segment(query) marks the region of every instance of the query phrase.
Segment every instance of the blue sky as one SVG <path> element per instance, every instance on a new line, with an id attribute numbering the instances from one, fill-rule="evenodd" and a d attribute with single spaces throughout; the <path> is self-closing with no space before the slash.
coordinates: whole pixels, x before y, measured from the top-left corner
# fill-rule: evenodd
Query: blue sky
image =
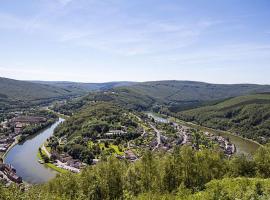
<path id="1" fill-rule="evenodd" d="M 168 80 L 192 80 L 219 83 L 253 83 L 270 84 L 270 0 L 133 0 L 13 0 L 0 0 L 0 76 L 24 80 L 50 80 L 92 82 L 101 82 L 122 80 L 137 81 Z"/>

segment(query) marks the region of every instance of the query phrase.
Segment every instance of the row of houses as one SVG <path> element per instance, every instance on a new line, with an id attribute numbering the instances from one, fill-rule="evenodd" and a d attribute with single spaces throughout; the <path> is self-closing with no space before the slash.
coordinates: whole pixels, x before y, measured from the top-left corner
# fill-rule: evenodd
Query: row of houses
<path id="1" fill-rule="evenodd" d="M 106 136 L 119 135 L 127 134 L 127 132 L 122 130 L 110 130 L 109 132 L 105 133 Z"/>
<path id="2" fill-rule="evenodd" d="M 230 142 L 229 139 L 221 136 L 217 136 L 212 134 L 208 132 L 205 132 L 205 135 L 212 140 L 216 141 L 219 145 L 219 147 L 223 150 L 226 155 L 231 155 L 235 153 L 236 152 L 236 148 L 235 145 Z"/>
<path id="3" fill-rule="evenodd" d="M 81 169 L 85 167 L 87 165 L 81 162 L 81 161 L 77 159 L 73 159 L 71 156 L 66 153 L 58 154 L 57 152 L 53 152 L 51 156 L 53 156 L 55 159 L 55 164 L 57 167 L 65 169 L 75 173 L 79 173 Z"/>
<path id="4" fill-rule="evenodd" d="M 159 145 L 159 149 L 162 149 L 167 151 L 170 150 L 173 146 L 178 145 L 186 145 L 193 146 L 195 147 L 193 143 L 193 139 L 192 134 L 189 127 L 180 125 L 176 123 L 171 123 L 172 127 L 173 127 L 177 130 L 179 138 L 175 138 L 172 140 L 169 140 L 171 139 L 162 135 L 161 136 L 161 145 Z M 204 132 L 204 134 L 209 140 L 214 141 L 219 145 L 220 149 L 224 151 L 225 154 L 229 156 L 235 153 L 236 149 L 235 145 L 230 142 L 227 138 L 221 136 L 217 136 L 208 132 Z M 154 147 L 157 143 L 155 139 L 150 143 L 150 147 Z"/>
<path id="5" fill-rule="evenodd" d="M 4 132 L 5 134 L 0 135 L 0 152 L 6 152 L 8 149 L 13 143 L 18 135 L 22 134 L 23 128 L 29 125 L 42 123 L 46 122 L 46 118 L 42 117 L 34 116 L 17 116 L 1 124 L 3 128 L 5 128 L 6 131 Z"/>
<path id="6" fill-rule="evenodd" d="M 116 155 L 117 158 L 120 159 L 126 159 L 132 162 L 136 162 L 134 161 L 138 160 L 138 158 L 135 153 L 131 150 L 126 150 L 125 153 L 125 155 L 121 156 L 120 155 Z"/>
<path id="7" fill-rule="evenodd" d="M 13 143 L 15 140 L 13 137 L 8 137 L 4 138 L 1 138 L 0 141 L 0 152 L 6 152 Z"/>
<path id="8" fill-rule="evenodd" d="M 217 142 L 218 142 L 221 149 L 223 149 L 225 154 L 230 155 L 234 154 L 236 151 L 235 145 L 230 142 L 229 140 L 224 138 L 225 137 L 220 136 L 216 136 L 216 138 L 215 138 Z"/>
<path id="9" fill-rule="evenodd" d="M 48 120 L 47 119 L 43 117 L 33 116 L 17 116 L 13 118 L 2 123 L 1 124 L 1 128 L 4 130 L 2 135 L 0 135 L 0 152 L 4 153 L 8 151 L 8 150 L 12 145 L 15 141 L 17 136 L 21 135 L 23 131 L 23 128 L 30 125 L 44 123 Z M 17 175 L 15 170 L 11 165 L 3 163 L 2 159 L 0 159 L 0 179 L 7 183 L 13 182 L 18 183 L 22 183 L 22 178 Z"/>
<path id="10" fill-rule="evenodd" d="M 32 124 L 43 123 L 44 123 L 48 120 L 44 117 L 34 116 L 20 116 L 16 117 L 10 120 L 10 123 L 21 123 L 23 126 Z"/>
<path id="11" fill-rule="evenodd" d="M 18 184 L 22 183 L 22 178 L 16 174 L 16 171 L 11 165 L 3 163 L 4 162 L 0 161 L 0 172 L 1 176 L 0 177 L 1 179 L 5 179 L 8 183 L 9 182 L 11 181 L 16 183 Z"/>

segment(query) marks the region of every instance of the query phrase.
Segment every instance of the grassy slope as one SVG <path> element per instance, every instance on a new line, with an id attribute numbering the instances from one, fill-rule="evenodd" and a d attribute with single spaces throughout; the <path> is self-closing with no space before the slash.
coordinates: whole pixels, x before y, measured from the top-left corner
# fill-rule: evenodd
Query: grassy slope
<path id="1" fill-rule="evenodd" d="M 217 129 L 225 130 L 229 130 L 237 133 L 241 135 L 258 141 L 263 143 L 264 141 L 263 137 L 269 140 L 270 134 L 270 94 L 257 94 L 255 95 L 251 95 L 236 97 L 211 106 L 207 106 L 178 113 L 178 116 L 183 119 L 188 121 L 192 121 L 205 126 Z"/>

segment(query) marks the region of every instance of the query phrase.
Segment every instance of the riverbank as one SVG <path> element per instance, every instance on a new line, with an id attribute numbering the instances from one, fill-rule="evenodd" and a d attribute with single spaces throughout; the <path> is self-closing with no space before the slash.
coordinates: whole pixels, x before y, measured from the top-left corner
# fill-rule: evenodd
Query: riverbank
<path id="1" fill-rule="evenodd" d="M 38 151 L 37 156 L 38 159 L 44 162 L 44 163 L 43 165 L 47 166 L 47 167 L 52 169 L 57 172 L 63 174 L 67 173 L 70 171 L 60 168 L 59 168 L 52 163 L 46 163 L 42 157 L 40 151 Z M 43 147 L 40 147 L 41 149 L 42 154 L 46 154 L 46 152 L 41 148 Z"/>
<path id="2" fill-rule="evenodd" d="M 49 108 L 45 108 L 48 110 L 54 113 L 60 118 L 65 119 L 65 120 L 69 118 L 70 116 L 57 112 Z"/>
<path id="3" fill-rule="evenodd" d="M 8 153 L 13 147 L 19 143 L 18 138 L 19 140 L 20 135 L 19 135 L 15 137 L 15 140 L 7 150 L 1 157 L 3 160 L 4 163 L 5 158 Z"/>
<path id="4" fill-rule="evenodd" d="M 39 131 L 35 134 L 30 136 L 22 143 L 17 143 L 17 145 L 14 144 L 8 153 L 6 153 L 4 159 L 5 163 L 11 164 L 16 170 L 18 175 L 22 177 L 24 181 L 30 184 L 38 184 L 46 182 L 54 178 L 58 174 L 57 170 L 52 170 L 53 166 L 41 165 L 38 161 L 37 155 L 39 147 L 51 136 L 52 136 L 55 128 L 64 120 L 60 118 L 55 123 Z"/>
<path id="5" fill-rule="evenodd" d="M 22 143 L 28 139 L 32 137 L 40 132 L 41 132 L 46 129 L 57 121 L 59 119 L 55 119 L 52 123 L 47 123 L 46 126 L 43 127 L 34 133 L 27 136 L 21 141 L 19 141 L 22 135 L 19 135 L 15 137 L 15 140 L 7 150 L 1 157 L 4 161 L 6 156 L 12 148 L 16 145 Z"/>
<path id="6" fill-rule="evenodd" d="M 46 148 L 45 143 L 47 142 L 45 142 L 39 147 L 41 150 L 41 152 L 40 154 L 40 151 L 37 152 L 37 158 L 40 160 L 44 162 L 44 164 L 42 164 L 53 170 L 59 173 L 60 173 L 64 174 L 69 172 L 69 171 L 62 168 L 57 167 L 57 166 L 52 163 L 46 163 L 42 157 L 42 155 L 41 154 L 42 153 L 43 154 L 47 156 L 49 159 L 50 157 L 49 152 Z M 64 119 L 63 121 L 67 119 L 70 116 L 67 116 L 63 114 L 56 112 L 50 109 L 47 109 L 55 113 L 59 118 Z"/>

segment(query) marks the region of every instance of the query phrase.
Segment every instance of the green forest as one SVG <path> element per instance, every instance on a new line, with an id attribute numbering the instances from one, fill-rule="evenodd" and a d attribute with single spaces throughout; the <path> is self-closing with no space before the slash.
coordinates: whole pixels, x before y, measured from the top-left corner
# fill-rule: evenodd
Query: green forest
<path id="1" fill-rule="evenodd" d="M 104 150 L 110 146 L 115 150 L 124 149 L 124 145 L 128 141 L 136 138 L 141 135 L 138 125 L 130 116 L 129 111 L 109 102 L 102 102 L 94 103 L 94 102 L 89 104 L 57 127 L 55 131 L 54 136 L 50 141 L 48 145 L 52 147 L 52 150 L 56 150 L 58 153 L 65 152 L 72 156 L 73 158 L 78 159 L 86 163 L 91 164 L 91 159 L 98 158 L 106 154 L 110 155 L 110 152 L 105 153 Z M 125 130 L 125 134 L 119 135 L 105 135 L 110 130 L 120 130 L 124 128 Z M 65 138 L 66 143 L 60 145 L 57 138 Z M 113 144 L 108 144 L 110 140 L 114 140 Z M 106 141 L 102 144 L 100 140 Z"/>
<path id="2" fill-rule="evenodd" d="M 260 148 L 253 157 L 249 157 L 241 155 L 229 159 L 220 152 L 216 150 L 208 150 L 196 151 L 189 147 L 175 148 L 171 154 L 154 153 L 149 151 L 145 153 L 141 159 L 135 163 L 125 162 L 112 157 L 99 163 L 95 166 L 90 166 L 77 175 L 69 173 L 60 175 L 48 183 L 40 185 L 32 186 L 25 191 L 14 185 L 8 188 L 0 187 L 1 199 L 6 200 L 48 199 L 57 200 L 75 200 L 90 199 L 94 200 L 119 199 L 151 199 L 155 200 L 164 199 L 177 199 L 182 200 L 187 199 L 223 199 L 269 199 L 270 197 L 270 159 L 270 144 Z"/>
<path id="3" fill-rule="evenodd" d="M 190 121 L 211 128 L 229 131 L 235 134 L 251 139 L 255 140 L 261 143 L 265 143 L 269 142 L 270 132 L 270 94 L 258 94 L 254 95 L 251 95 L 236 97 L 219 103 L 215 105 L 202 107 L 177 113 L 175 116 L 185 121 Z"/>

